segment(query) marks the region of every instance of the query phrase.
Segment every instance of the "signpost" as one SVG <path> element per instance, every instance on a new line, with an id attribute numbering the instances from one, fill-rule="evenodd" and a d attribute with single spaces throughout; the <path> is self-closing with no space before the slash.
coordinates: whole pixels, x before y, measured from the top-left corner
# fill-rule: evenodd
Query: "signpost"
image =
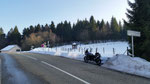
<path id="1" fill-rule="evenodd" d="M 141 33 L 137 31 L 127 30 L 127 35 L 130 36 L 131 36 L 132 44 L 132 57 L 134 57 L 134 37 L 140 37 L 141 35 Z"/>

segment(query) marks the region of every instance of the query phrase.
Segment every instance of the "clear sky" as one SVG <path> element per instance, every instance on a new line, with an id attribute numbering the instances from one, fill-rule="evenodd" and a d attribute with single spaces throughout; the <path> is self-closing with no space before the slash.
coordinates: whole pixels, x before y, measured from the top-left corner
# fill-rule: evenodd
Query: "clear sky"
<path id="1" fill-rule="evenodd" d="M 22 33 L 23 28 L 28 27 L 31 25 L 37 25 L 38 23 L 42 25 L 45 25 L 46 23 L 50 24 L 52 20 L 53 21 L 54 21 L 56 25 L 58 23 L 65 20 L 69 21 L 72 23 L 76 22 L 78 18 L 79 19 L 82 20 L 86 18 L 89 19 L 92 14 L 94 16 L 96 20 L 100 20 L 103 19 L 106 21 L 110 21 L 111 17 L 113 16 L 117 18 L 117 20 L 127 19 L 125 14 L 126 10 L 126 8 L 130 8 L 129 7 L 127 3 L 127 0 L 0 0 L 0 27 L 2 27 L 3 28 L 5 33 L 7 33 L 12 27 L 14 28 L 16 24 L 18 27 L 20 32 Z M 133 1 L 135 0 L 131 0 L 129 1 Z"/>

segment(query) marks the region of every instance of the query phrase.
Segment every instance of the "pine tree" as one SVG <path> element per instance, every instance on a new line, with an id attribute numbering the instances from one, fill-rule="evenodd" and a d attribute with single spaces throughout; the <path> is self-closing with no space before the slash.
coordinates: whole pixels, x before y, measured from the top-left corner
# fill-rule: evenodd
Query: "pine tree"
<path id="1" fill-rule="evenodd" d="M 0 35 L 3 34 L 4 34 L 4 32 L 2 28 L 0 28 Z"/>
<path id="2" fill-rule="evenodd" d="M 21 35 L 18 30 L 17 26 L 15 26 L 14 30 L 12 27 L 8 33 L 7 37 L 9 44 L 14 44 L 21 45 L 20 41 L 21 43 Z"/>
<path id="3" fill-rule="evenodd" d="M 36 27 L 35 25 L 35 33 L 40 32 L 41 31 L 41 27 L 39 23 Z"/>
<path id="4" fill-rule="evenodd" d="M 112 17 L 111 22 L 111 28 L 113 32 L 120 32 L 120 28 L 117 22 L 116 18 Z"/>
<path id="5" fill-rule="evenodd" d="M 95 33 L 95 32 L 99 30 L 97 26 L 96 22 L 93 16 L 91 16 L 90 19 L 90 28 L 89 33 L 90 31 L 89 35 L 90 33 L 90 40 L 92 40 L 92 41 L 96 39 L 95 36 L 96 38 Z"/>
<path id="6" fill-rule="evenodd" d="M 55 25 L 53 21 L 52 20 L 50 27 L 53 33 L 55 33 Z"/>
<path id="7" fill-rule="evenodd" d="M 45 26 L 45 31 L 49 31 L 50 29 L 50 28 L 47 23 Z"/>
<path id="8" fill-rule="evenodd" d="M 132 10 L 128 9 L 126 14 L 129 20 L 127 21 L 125 21 L 125 23 L 127 27 L 127 29 L 139 31 L 141 32 L 141 37 L 139 38 L 134 38 L 135 44 L 134 42 L 135 46 L 134 45 L 135 52 L 135 56 L 138 56 L 146 59 L 150 61 L 150 56 L 149 51 L 150 53 L 150 46 L 149 48 L 150 44 L 150 10 L 149 12 L 150 8 L 150 0 L 135 0 L 134 4 L 133 2 L 132 4 L 129 0 L 128 3 L 131 8 L 131 9 Z M 131 41 L 129 37 L 129 41 L 131 44 Z"/>
<path id="9" fill-rule="evenodd" d="M 96 22 L 93 16 L 91 16 L 90 19 L 90 24 L 92 31 L 96 32 L 95 31 L 97 30 L 96 23 Z"/>
<path id="10" fill-rule="evenodd" d="M 30 34 L 35 32 L 35 29 L 31 24 L 30 29 Z"/>
<path id="11" fill-rule="evenodd" d="M 14 38 L 14 44 L 22 45 L 20 44 L 21 40 L 21 35 L 18 30 L 17 26 L 16 25 L 12 34 Z"/>
<path id="12" fill-rule="evenodd" d="M 6 40 L 5 35 L 2 28 L 0 28 L 0 49 L 4 48 L 7 44 L 7 38 Z"/>
<path id="13" fill-rule="evenodd" d="M 100 31 L 104 33 L 108 32 L 107 31 L 105 23 L 103 19 L 102 20 L 100 26 L 101 30 Z"/>

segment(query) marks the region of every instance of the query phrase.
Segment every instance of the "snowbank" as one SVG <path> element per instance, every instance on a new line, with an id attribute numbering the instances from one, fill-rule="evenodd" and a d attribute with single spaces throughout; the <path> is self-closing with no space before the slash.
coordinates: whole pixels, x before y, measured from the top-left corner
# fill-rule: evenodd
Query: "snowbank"
<path id="1" fill-rule="evenodd" d="M 57 52 L 53 51 L 49 52 L 37 51 L 39 52 L 35 51 L 30 51 L 28 52 L 34 53 L 47 54 L 54 56 L 61 56 L 73 59 L 79 60 L 83 60 L 84 55 L 79 53 L 71 52 L 70 52 L 66 53 L 68 52 L 56 51 Z"/>
<path id="2" fill-rule="evenodd" d="M 137 57 L 132 57 L 124 55 L 118 55 L 116 56 L 115 56 L 111 58 L 103 65 L 102 66 L 107 68 L 114 69 L 120 71 L 129 73 L 142 76 L 150 78 L 150 62 L 147 61 L 141 58 Z"/>

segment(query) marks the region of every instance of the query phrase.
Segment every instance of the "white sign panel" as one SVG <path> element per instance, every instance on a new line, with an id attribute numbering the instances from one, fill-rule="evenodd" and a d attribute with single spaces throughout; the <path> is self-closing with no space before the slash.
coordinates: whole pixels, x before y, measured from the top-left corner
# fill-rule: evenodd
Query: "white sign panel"
<path id="1" fill-rule="evenodd" d="M 140 37 L 141 35 L 141 33 L 137 31 L 127 30 L 127 35 L 129 36 L 133 36 Z"/>

